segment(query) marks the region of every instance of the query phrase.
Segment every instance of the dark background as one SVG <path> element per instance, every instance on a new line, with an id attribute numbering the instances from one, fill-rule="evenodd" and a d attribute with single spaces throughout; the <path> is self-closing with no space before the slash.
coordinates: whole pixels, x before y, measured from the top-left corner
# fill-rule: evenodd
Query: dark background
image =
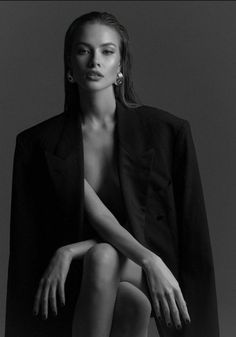
<path id="1" fill-rule="evenodd" d="M 63 46 L 66 29 L 75 18 L 89 11 L 95 10 L 112 12 L 127 28 L 130 35 L 134 66 L 133 71 L 136 90 L 144 104 L 160 107 L 190 121 L 196 147 L 204 191 L 215 266 L 221 337 L 233 336 L 234 324 L 236 282 L 235 277 L 235 227 L 236 164 L 235 166 L 236 142 L 235 132 L 236 122 L 236 5 L 233 1 L 106 1 L 9 1 L 0 1 L 0 8 L 0 140 L 1 174 L 0 203 L 1 207 L 0 240 L 0 261 L 1 265 L 0 290 L 0 336 L 4 336 L 5 302 L 9 245 L 9 230 L 12 172 L 13 157 L 16 133 L 63 111 L 64 96 L 63 79 Z M 150 336 L 154 336 L 156 331 L 151 321 Z"/>

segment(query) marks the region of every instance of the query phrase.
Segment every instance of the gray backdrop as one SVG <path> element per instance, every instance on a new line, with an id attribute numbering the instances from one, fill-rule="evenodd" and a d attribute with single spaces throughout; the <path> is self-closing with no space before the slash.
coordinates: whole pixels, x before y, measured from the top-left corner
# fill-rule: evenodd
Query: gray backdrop
<path id="1" fill-rule="evenodd" d="M 134 80 L 136 89 L 144 104 L 160 107 L 189 120 L 197 150 L 205 197 L 215 264 L 217 293 L 218 297 L 221 337 L 231 337 L 235 329 L 233 314 L 236 304 L 232 294 L 235 293 L 235 212 L 234 197 L 236 193 L 235 164 L 236 144 L 235 137 L 236 117 L 236 6 L 233 2 L 195 1 L 186 2 L 164 1 L 103 1 L 98 2 L 90 1 L 14 1 L 8 2 L 0 1 L 0 119 L 0 131 L 1 181 L 0 196 L 1 200 L 0 247 L 1 270 L 0 285 L 0 337 L 4 335 L 5 302 L 9 245 L 9 226 L 13 155 L 16 134 L 22 130 L 63 111 L 64 96 L 63 85 L 63 45 L 65 32 L 69 24 L 78 16 L 86 12 L 94 10 L 111 11 L 127 27 L 131 38 L 134 63 Z M 150 336 L 155 336 L 156 330 L 151 321 L 150 328 Z"/>

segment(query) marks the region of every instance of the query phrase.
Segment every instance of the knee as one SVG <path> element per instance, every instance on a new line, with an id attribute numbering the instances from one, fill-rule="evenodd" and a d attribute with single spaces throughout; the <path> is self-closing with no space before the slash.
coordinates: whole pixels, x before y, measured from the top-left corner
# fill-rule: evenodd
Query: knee
<path id="1" fill-rule="evenodd" d="M 96 266 L 105 267 L 110 267 L 118 264 L 119 260 L 119 254 L 117 250 L 111 245 L 108 243 L 99 243 L 90 248 L 86 255 L 86 259 L 92 264 Z"/>
<path id="2" fill-rule="evenodd" d="M 100 243 L 90 248 L 85 257 L 85 262 L 86 266 L 89 270 L 92 276 L 91 281 L 96 287 L 104 286 L 107 282 L 111 282 L 113 279 L 117 279 L 118 275 L 119 266 L 120 260 L 119 253 L 113 246 L 108 243 Z"/>
<path id="3" fill-rule="evenodd" d="M 152 309 L 151 304 L 149 300 L 145 294 L 139 289 L 130 283 L 128 282 L 122 281 L 119 286 L 117 294 L 116 307 L 116 313 L 119 322 L 122 322 L 122 326 L 124 330 L 123 333 L 129 333 L 134 327 L 134 326 L 138 329 L 148 325 Z"/>

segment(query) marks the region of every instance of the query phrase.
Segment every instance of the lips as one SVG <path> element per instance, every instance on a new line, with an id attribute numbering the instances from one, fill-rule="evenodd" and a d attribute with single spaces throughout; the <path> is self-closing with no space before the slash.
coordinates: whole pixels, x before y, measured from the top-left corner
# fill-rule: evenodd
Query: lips
<path id="1" fill-rule="evenodd" d="M 103 77 L 104 77 L 103 74 L 98 71 L 89 71 L 89 73 L 88 71 L 86 75 L 88 76 Z"/>

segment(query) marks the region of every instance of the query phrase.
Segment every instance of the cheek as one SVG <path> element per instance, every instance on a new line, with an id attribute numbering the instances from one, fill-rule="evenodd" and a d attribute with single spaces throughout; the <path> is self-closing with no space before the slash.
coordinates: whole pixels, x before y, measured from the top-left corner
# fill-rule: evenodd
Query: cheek
<path id="1" fill-rule="evenodd" d="M 108 67 L 107 68 L 107 72 L 110 76 L 115 77 L 117 73 L 119 68 L 119 64 L 117 60 L 111 60 Z"/>

